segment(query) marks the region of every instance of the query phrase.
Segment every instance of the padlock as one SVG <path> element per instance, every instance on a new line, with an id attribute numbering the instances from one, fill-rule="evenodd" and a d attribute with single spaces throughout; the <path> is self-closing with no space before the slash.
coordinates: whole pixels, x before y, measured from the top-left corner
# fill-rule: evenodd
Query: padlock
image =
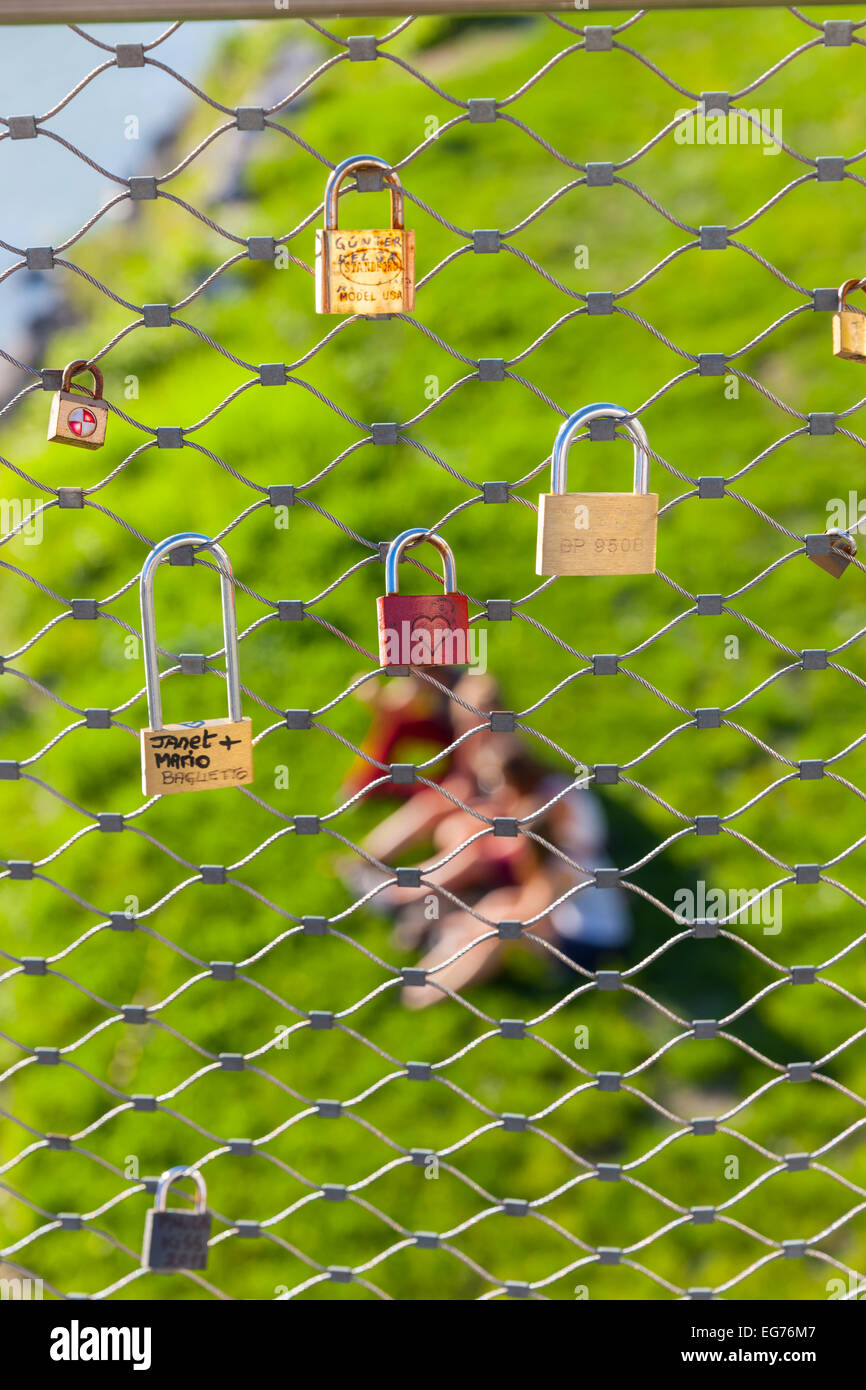
<path id="1" fill-rule="evenodd" d="M 381 666 L 458 666 L 470 663 L 470 645 L 468 621 L 468 601 L 466 595 L 456 592 L 456 574 L 453 553 L 445 541 L 436 534 L 419 527 L 405 530 L 389 546 L 386 558 L 386 593 L 378 598 L 379 656 Z M 433 544 L 443 557 L 443 575 L 445 591 L 442 595 L 401 596 L 398 591 L 398 569 L 400 560 L 406 548 L 423 540 Z"/>
<path id="2" fill-rule="evenodd" d="M 857 543 L 852 533 L 838 528 L 828 528 L 825 534 L 830 540 L 830 549 L 823 553 L 809 554 L 809 558 L 821 568 L 834 577 L 839 578 L 848 567 L 850 559 L 857 555 Z"/>
<path id="3" fill-rule="evenodd" d="M 834 355 L 847 360 L 866 362 L 866 314 L 861 310 L 851 308 L 847 302 L 847 297 L 852 291 L 866 289 L 866 279 L 849 279 L 839 289 L 839 309 L 833 316 L 833 347 Z"/>
<path id="4" fill-rule="evenodd" d="M 648 492 L 649 456 L 647 437 L 640 422 L 628 419 L 630 412 L 614 404 L 598 403 L 580 409 L 565 421 L 557 433 L 552 455 L 551 493 L 539 497 L 536 573 L 548 576 L 638 574 L 655 573 L 658 495 Z M 634 494 L 605 492 L 593 493 L 566 493 L 568 452 L 576 434 L 590 421 L 602 418 L 626 421 L 622 429 L 634 445 Z"/>
<path id="5" fill-rule="evenodd" d="M 325 228 L 316 231 L 316 309 L 317 313 L 376 315 L 410 312 L 414 309 L 415 287 L 415 254 L 414 231 L 404 229 L 404 199 L 399 175 L 382 159 L 375 156 L 350 157 L 337 165 L 327 181 L 325 195 Z M 340 185 L 347 175 L 371 167 L 383 170 L 382 179 L 390 190 L 391 226 L 387 229 L 340 230 L 338 226 L 338 193 Z"/>
<path id="6" fill-rule="evenodd" d="M 207 1209 L 206 1187 L 201 1172 L 177 1165 L 164 1172 L 158 1182 L 154 1209 L 147 1210 L 141 1263 L 144 1268 L 160 1271 L 183 1269 L 202 1270 L 207 1267 L 208 1249 L 212 1218 Z M 195 1211 L 165 1208 L 169 1188 L 182 1178 L 192 1178 L 196 1187 Z"/>
<path id="7" fill-rule="evenodd" d="M 80 359 L 69 363 L 64 369 L 61 381 L 61 389 L 53 396 L 47 436 L 49 442 L 56 442 L 89 449 L 99 448 L 104 444 L 108 417 L 108 406 L 103 397 L 103 374 L 94 363 Z M 71 390 L 72 378 L 86 371 L 92 375 L 94 389 L 83 395 Z"/>
<path id="8" fill-rule="evenodd" d="M 201 533 L 182 533 L 164 540 L 150 552 L 141 570 L 140 587 L 146 694 L 150 727 L 141 731 L 142 787 L 146 796 L 246 785 L 253 780 L 252 723 L 242 715 L 237 634 L 232 566 L 222 547 Z M 153 586 L 157 568 L 174 550 L 194 543 L 210 551 L 219 569 L 220 576 L 229 716 L 225 718 L 166 725 L 162 721 L 162 709 L 155 624 Z"/>

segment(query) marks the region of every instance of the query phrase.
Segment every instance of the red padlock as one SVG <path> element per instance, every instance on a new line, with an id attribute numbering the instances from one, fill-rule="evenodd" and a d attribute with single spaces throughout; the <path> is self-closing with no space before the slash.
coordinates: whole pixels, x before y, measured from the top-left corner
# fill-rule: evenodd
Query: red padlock
<path id="1" fill-rule="evenodd" d="M 404 531 L 389 546 L 386 559 L 386 593 L 378 598 L 379 656 L 382 667 L 455 666 L 471 663 L 468 619 L 468 601 L 466 595 L 456 592 L 456 574 L 453 553 L 442 537 L 418 527 Z M 398 591 L 398 567 L 405 548 L 424 540 L 434 545 L 443 557 L 444 595 L 401 596 Z"/>

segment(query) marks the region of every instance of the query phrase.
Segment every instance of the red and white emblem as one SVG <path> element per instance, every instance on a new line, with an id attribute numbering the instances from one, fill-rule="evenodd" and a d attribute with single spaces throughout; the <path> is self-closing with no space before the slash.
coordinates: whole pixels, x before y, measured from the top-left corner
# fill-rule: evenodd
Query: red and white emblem
<path id="1" fill-rule="evenodd" d="M 84 438 L 92 434 L 96 428 L 97 422 L 95 415 L 87 407 L 74 407 L 69 413 L 67 420 L 69 428 L 74 435 Z"/>

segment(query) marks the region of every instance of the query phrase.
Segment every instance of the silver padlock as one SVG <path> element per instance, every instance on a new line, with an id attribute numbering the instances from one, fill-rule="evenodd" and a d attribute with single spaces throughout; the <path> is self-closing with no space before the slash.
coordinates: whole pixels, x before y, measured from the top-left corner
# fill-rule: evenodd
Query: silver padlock
<path id="1" fill-rule="evenodd" d="M 207 1267 L 208 1249 L 212 1218 L 207 1209 L 206 1182 L 199 1171 L 182 1166 L 175 1166 L 164 1172 L 158 1182 L 154 1208 L 147 1211 L 141 1262 L 143 1267 L 157 1271 L 183 1269 L 202 1270 Z M 183 1178 L 190 1178 L 196 1185 L 195 1210 L 166 1209 L 167 1194 L 171 1186 Z"/>

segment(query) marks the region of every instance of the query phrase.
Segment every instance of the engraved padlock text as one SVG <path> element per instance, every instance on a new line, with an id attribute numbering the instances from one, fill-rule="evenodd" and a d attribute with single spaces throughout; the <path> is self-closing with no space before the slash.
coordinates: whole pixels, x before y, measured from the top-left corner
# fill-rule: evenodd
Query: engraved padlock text
<path id="1" fill-rule="evenodd" d="M 160 1271 L 183 1269 L 201 1270 L 207 1268 L 208 1250 L 212 1218 L 206 1207 L 206 1189 L 203 1177 L 198 1171 L 179 1166 L 163 1172 L 157 1186 L 155 1205 L 146 1214 L 141 1263 L 144 1268 Z M 169 1188 L 184 1177 L 192 1178 L 197 1188 L 195 1211 L 165 1208 Z"/>

